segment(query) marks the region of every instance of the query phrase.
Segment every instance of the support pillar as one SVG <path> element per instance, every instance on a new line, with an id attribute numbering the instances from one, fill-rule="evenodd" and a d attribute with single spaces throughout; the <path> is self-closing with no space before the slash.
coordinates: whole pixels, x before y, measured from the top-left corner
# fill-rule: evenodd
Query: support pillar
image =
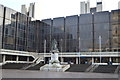
<path id="1" fill-rule="evenodd" d="M 3 55 L 3 63 L 5 63 L 6 57 L 6 55 Z"/>
<path id="2" fill-rule="evenodd" d="M 78 56 L 76 59 L 76 64 L 78 64 Z"/>
<path id="3" fill-rule="evenodd" d="M 17 56 L 16 59 L 17 63 L 19 60 L 19 56 Z"/>
<path id="4" fill-rule="evenodd" d="M 27 62 L 29 62 L 29 57 L 27 57 Z"/>
<path id="5" fill-rule="evenodd" d="M 92 57 L 92 64 L 94 64 L 94 57 Z"/>
<path id="6" fill-rule="evenodd" d="M 111 56 L 109 59 L 109 62 L 112 62 Z"/>
<path id="7" fill-rule="evenodd" d="M 62 56 L 61 61 L 62 62 L 64 62 L 64 58 Z"/>
<path id="8" fill-rule="evenodd" d="M 51 58 L 49 56 L 48 60 L 48 64 L 50 62 Z"/>
<path id="9" fill-rule="evenodd" d="M 81 60 L 79 56 L 79 64 L 81 64 Z"/>

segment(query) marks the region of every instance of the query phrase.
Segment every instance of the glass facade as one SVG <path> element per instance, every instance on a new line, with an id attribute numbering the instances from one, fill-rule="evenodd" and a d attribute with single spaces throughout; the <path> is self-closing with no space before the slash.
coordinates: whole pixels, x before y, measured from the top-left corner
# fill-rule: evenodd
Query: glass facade
<path id="1" fill-rule="evenodd" d="M 16 25 L 16 18 L 17 12 L 9 8 L 4 7 L 6 8 L 3 10 L 5 10 L 4 19 L 4 29 L 3 42 L 3 48 L 8 49 L 13 49 L 11 50 L 15 49 L 15 39 Z"/>
<path id="2" fill-rule="evenodd" d="M 79 45 L 80 51 L 92 51 L 93 49 L 92 50 L 93 46 L 93 17 L 92 19 L 93 15 L 91 14 L 82 14 L 84 15 L 80 15 L 79 18 L 79 37 L 80 35 L 79 41 L 80 47 Z"/>
<path id="3" fill-rule="evenodd" d="M 94 45 L 95 51 L 99 51 L 99 45 L 101 45 L 102 51 L 106 51 L 108 49 L 109 51 L 109 45 L 110 47 L 109 43 L 110 45 L 110 39 L 109 35 L 110 27 L 110 17 L 109 12 L 97 12 L 99 13 L 95 13 L 94 16 Z M 100 40 L 99 41 L 99 36 L 101 36 L 101 44 L 99 44 Z"/>
<path id="4" fill-rule="evenodd" d="M 35 21 L 31 21 L 31 18 L 27 16 L 4 6 L 0 5 L 0 48 L 6 49 L 23 51 L 38 52 L 42 53 L 45 52 L 50 52 L 51 50 L 51 44 L 54 39 L 57 40 L 58 44 L 58 46 L 57 46 L 60 52 L 75 52 L 82 51 L 80 52 L 86 51 L 84 52 L 91 51 L 99 51 L 99 36 L 103 37 L 101 39 L 102 52 L 103 51 L 111 51 L 111 50 L 115 51 L 119 51 L 120 49 L 120 10 L 114 10 L 110 12 L 104 11 L 106 12 L 97 12 L 93 14 L 85 14 L 69 16 L 65 17 L 61 17 L 50 19 L 45 19 L 41 21 L 37 20 Z"/>
<path id="5" fill-rule="evenodd" d="M 36 52 L 44 52 L 44 36 L 43 38 L 44 32 L 43 34 L 44 30 L 43 23 L 44 25 L 44 23 L 38 20 L 36 21 L 31 21 L 35 23 L 35 26 L 33 27 L 36 27 L 36 32 L 34 32 L 36 35 L 36 39 L 35 41 L 36 45 L 35 43 L 36 47 Z M 34 36 L 35 36 L 35 35 L 34 34 Z"/>
<path id="6" fill-rule="evenodd" d="M 112 25 L 111 29 L 112 33 L 111 31 L 112 37 L 112 50 L 115 51 L 120 51 L 120 10 L 115 10 L 111 11 L 111 25 Z"/>
<path id="7" fill-rule="evenodd" d="M 3 18 L 4 8 L 1 4 L 0 6 L 0 50 L 2 47 L 2 39 L 3 27 Z"/>
<path id="8" fill-rule="evenodd" d="M 42 44 L 42 48 L 41 46 L 42 50 L 45 50 L 43 51 L 42 52 L 46 51 L 44 52 L 50 52 L 51 48 L 51 44 L 52 34 L 52 30 L 53 20 L 49 19 L 44 19 L 46 20 L 42 20 L 43 23 L 41 27 L 42 27 L 42 35 L 43 33 L 42 37 L 43 43 Z M 45 46 L 45 44 L 46 44 L 46 45 Z"/>
<path id="9" fill-rule="evenodd" d="M 66 51 L 69 52 L 74 52 L 78 51 L 78 44 L 77 46 L 78 42 L 78 19 L 79 19 L 77 15 L 73 16 L 67 16 L 65 20 L 65 32 L 66 46 Z"/>
<path id="10" fill-rule="evenodd" d="M 64 24 L 64 17 L 59 17 L 61 18 L 54 18 L 53 20 L 52 33 L 52 40 L 56 39 L 54 40 L 56 40 L 58 44 L 57 48 L 58 46 L 58 50 L 62 52 L 65 51 L 65 47 L 64 42 L 65 44 L 65 40 L 64 37 L 65 39 L 64 33 L 65 35 L 64 31 L 65 33 Z"/>
<path id="11" fill-rule="evenodd" d="M 27 17 L 24 15 L 20 13 L 18 13 L 17 16 L 17 27 L 16 31 L 17 29 L 16 36 L 16 44 L 15 42 L 16 46 L 16 50 L 25 51 L 26 51 L 26 34 L 27 22 L 26 24 L 27 20 Z M 32 43 L 32 42 L 31 41 L 31 43 Z"/>
<path id="12" fill-rule="evenodd" d="M 38 51 L 36 49 L 37 42 L 36 44 L 36 33 L 37 35 L 36 30 L 37 30 L 35 25 L 36 23 L 32 21 L 31 22 L 31 18 L 25 15 L 11 9 L 6 7 L 3 7 L 4 11 L 0 11 L 4 13 L 3 14 L 1 13 L 0 15 L 3 15 L 3 21 L 1 17 L 0 16 L 1 22 L 0 20 L 1 24 L 0 31 L 1 31 L 0 33 L 2 33 L 4 34 L 1 34 L 3 39 L 3 41 L 1 41 L 3 45 L 2 48 L 5 49 L 15 50 L 24 51 L 30 51 L 34 52 Z M 4 23 L 3 25 L 2 27 L 2 23 Z M 2 10 L 1 7 L 0 10 Z M 3 30 L 2 28 L 3 26 Z"/>

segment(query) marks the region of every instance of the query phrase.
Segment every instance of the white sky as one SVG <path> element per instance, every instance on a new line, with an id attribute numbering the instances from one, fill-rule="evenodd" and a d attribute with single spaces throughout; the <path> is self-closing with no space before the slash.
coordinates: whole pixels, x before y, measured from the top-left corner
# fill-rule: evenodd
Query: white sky
<path id="1" fill-rule="evenodd" d="M 37 12 L 40 14 L 36 16 L 38 17 L 37 18 L 41 20 L 42 19 L 52 18 L 57 17 L 63 17 L 73 15 L 79 15 L 80 11 L 80 1 L 87 1 L 85 0 L 0 0 L 0 4 L 4 5 L 5 6 L 9 7 L 15 10 L 20 12 L 21 10 L 21 6 L 22 4 L 26 4 L 28 7 L 29 3 L 36 2 L 39 4 Z M 118 1 L 120 1 L 120 0 L 102 0 L 103 2 L 103 10 L 105 11 L 109 10 L 109 11 L 111 10 L 118 9 Z M 95 7 L 96 5 L 96 0 L 90 0 L 90 5 L 91 7 Z"/>

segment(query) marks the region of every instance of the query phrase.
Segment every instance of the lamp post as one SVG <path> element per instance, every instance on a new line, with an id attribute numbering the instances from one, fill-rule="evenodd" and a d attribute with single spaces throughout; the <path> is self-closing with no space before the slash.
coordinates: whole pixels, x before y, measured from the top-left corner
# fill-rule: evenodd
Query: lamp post
<path id="1" fill-rule="evenodd" d="M 46 47 L 46 40 L 44 40 L 44 62 L 45 64 L 45 59 Z"/>
<path id="2" fill-rule="evenodd" d="M 62 45 L 63 41 L 62 43 L 63 40 L 61 38 L 61 63 L 62 61 Z"/>
<path id="3" fill-rule="evenodd" d="M 101 47 L 101 36 L 99 36 L 99 46 L 100 58 L 100 64 L 101 62 L 101 50 L 102 52 Z"/>
<path id="4" fill-rule="evenodd" d="M 80 63 L 80 36 L 79 38 L 79 65 Z"/>

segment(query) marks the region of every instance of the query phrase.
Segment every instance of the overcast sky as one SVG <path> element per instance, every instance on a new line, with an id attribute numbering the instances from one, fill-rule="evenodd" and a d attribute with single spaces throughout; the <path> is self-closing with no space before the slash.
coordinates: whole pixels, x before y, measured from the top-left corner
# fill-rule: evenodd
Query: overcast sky
<path id="1" fill-rule="evenodd" d="M 80 1 L 87 1 L 85 0 L 0 0 L 0 4 L 4 5 L 5 6 L 9 7 L 15 10 L 20 12 L 21 10 L 21 6 L 22 4 L 26 4 L 28 7 L 29 3 L 36 2 L 39 4 L 38 8 L 37 6 L 39 14 L 40 15 L 37 15 L 40 20 L 43 19 L 58 17 L 63 17 L 73 15 L 79 15 L 80 11 Z M 120 0 L 102 0 L 103 2 L 103 10 L 105 11 L 109 10 L 109 11 L 111 10 L 118 9 L 118 1 L 120 1 Z M 90 0 L 90 5 L 91 7 L 95 7 L 96 5 L 96 1 L 98 0 Z"/>

